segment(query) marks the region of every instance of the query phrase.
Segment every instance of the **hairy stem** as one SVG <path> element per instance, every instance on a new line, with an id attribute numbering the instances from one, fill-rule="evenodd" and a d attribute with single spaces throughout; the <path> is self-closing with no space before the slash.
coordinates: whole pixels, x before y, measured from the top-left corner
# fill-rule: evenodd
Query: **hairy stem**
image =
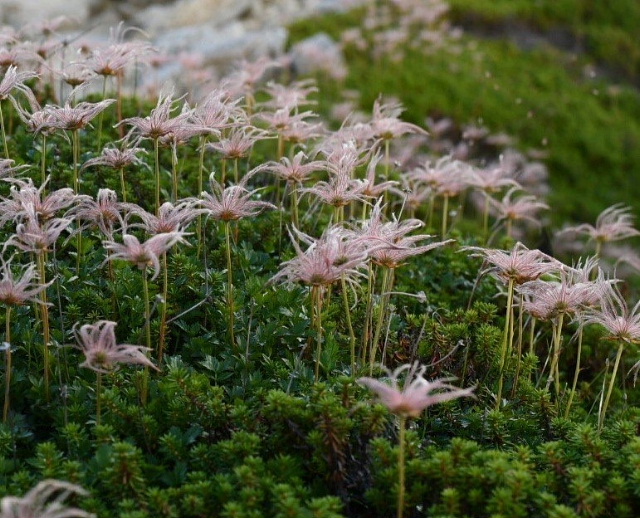
<path id="1" fill-rule="evenodd" d="M 373 296 L 374 274 L 373 264 L 369 260 L 367 282 L 367 303 L 362 340 L 362 349 L 361 360 L 363 365 L 366 365 L 367 357 L 367 352 L 369 349 L 369 335 L 371 330 L 373 315 Z"/>
<path id="2" fill-rule="evenodd" d="M 624 342 L 620 341 L 615 360 L 610 382 L 607 391 L 601 412 L 600 411 L 598 422 L 598 432 L 601 432 L 604 422 L 610 399 L 615 383 L 616 377 L 624 347 Z"/>
<path id="3" fill-rule="evenodd" d="M 393 276 L 393 269 L 385 267 L 382 280 L 378 317 L 374 334 L 369 361 L 369 375 L 372 376 L 378 347 L 378 342 L 380 338 L 382 330 L 385 327 L 386 315 L 388 307 Z"/>
<path id="4" fill-rule="evenodd" d="M 43 186 L 46 181 L 46 134 L 44 131 L 42 134 L 42 139 L 41 162 L 41 180 Z"/>
<path id="5" fill-rule="evenodd" d="M 119 167 L 119 173 L 121 186 L 121 190 L 123 202 L 126 203 L 127 201 L 126 188 L 124 176 L 124 166 Z"/>
<path id="6" fill-rule="evenodd" d="M 197 195 L 200 196 L 203 191 L 204 173 L 204 164 L 205 146 L 207 142 L 207 136 L 201 136 L 200 139 L 199 162 L 198 173 L 198 188 Z M 197 257 L 199 258 L 201 253 L 202 239 L 202 214 L 198 214 L 197 227 L 196 233 L 198 245 L 197 246 Z"/>
<path id="7" fill-rule="evenodd" d="M 311 292 L 312 301 L 313 323 L 316 333 L 316 350 L 315 373 L 315 382 L 319 382 L 319 374 L 321 359 L 323 337 L 322 318 L 322 306 L 323 302 L 322 298 L 322 286 L 313 284 Z"/>
<path id="8" fill-rule="evenodd" d="M 159 334 L 158 345 L 158 364 L 162 364 L 164 350 L 165 346 L 167 330 L 167 315 L 168 293 L 168 269 L 167 252 L 162 253 L 163 273 L 163 281 L 161 311 L 161 317 Z"/>
<path id="9" fill-rule="evenodd" d="M 298 199 L 297 186 L 293 181 L 291 184 L 291 191 L 292 213 L 292 224 L 299 230 L 299 218 Z"/>
<path id="10" fill-rule="evenodd" d="M 441 236 L 443 239 L 446 234 L 447 228 L 448 210 L 448 206 L 449 198 L 448 194 L 445 194 L 444 196 L 442 214 L 442 219 Z"/>
<path id="11" fill-rule="evenodd" d="M 177 161 L 178 163 L 177 154 L 177 145 L 174 141 L 171 146 L 171 165 L 172 183 L 172 187 L 171 200 L 174 204 L 178 198 L 178 182 Z"/>
<path id="12" fill-rule="evenodd" d="M 98 123 L 98 132 L 96 142 L 97 146 L 96 148 L 96 152 L 99 152 L 101 148 L 101 144 L 103 124 L 104 113 L 103 111 L 99 114 Z M 103 76 L 103 81 L 102 96 L 101 100 L 104 101 L 106 97 L 106 93 L 107 75 Z"/>
<path id="13" fill-rule="evenodd" d="M 485 193 L 485 198 L 483 212 L 483 243 L 487 243 L 488 238 L 489 234 L 489 225 L 488 227 L 489 218 L 490 198 L 488 194 L 489 193 Z"/>
<path id="14" fill-rule="evenodd" d="M 96 374 L 96 426 L 100 426 L 101 418 L 101 403 L 102 381 L 102 373 L 98 371 Z"/>
<path id="15" fill-rule="evenodd" d="M 507 357 L 507 352 L 512 349 L 510 345 L 511 333 L 512 307 L 513 303 L 514 281 L 511 277 L 509 280 L 507 292 L 507 301 L 505 323 L 501 348 L 499 381 L 498 390 L 496 401 L 496 410 L 499 410 L 501 405 L 504 377 L 504 373 Z"/>
<path id="16" fill-rule="evenodd" d="M 46 401 L 50 401 L 50 354 L 49 350 L 50 336 L 49 315 L 46 288 L 41 290 L 40 294 L 41 304 L 41 315 L 43 331 L 43 361 L 44 379 L 45 397 Z M 46 286 L 45 256 L 45 252 L 43 251 L 37 254 L 38 263 L 39 279 L 41 286 Z"/>
<path id="17" fill-rule="evenodd" d="M 398 489 L 397 512 L 397 518 L 402 518 L 403 516 L 405 491 L 405 439 L 406 417 L 401 415 L 399 418 L 399 440 L 398 467 Z"/>
<path id="18" fill-rule="evenodd" d="M 3 411 L 3 423 L 7 422 L 10 405 L 10 388 L 12 372 L 12 352 L 10 328 L 11 310 L 11 306 L 7 304 L 6 309 L 5 343 L 6 348 L 5 365 L 5 393 Z"/>
<path id="19" fill-rule="evenodd" d="M 147 267 L 142 271 L 143 277 L 143 284 L 145 315 L 145 325 L 146 347 L 151 351 L 151 330 L 150 323 L 151 317 L 148 281 L 148 276 Z M 149 371 L 147 366 L 145 366 L 142 382 L 142 388 L 140 396 L 142 404 L 146 406 L 148 391 L 148 385 Z"/>
<path id="20" fill-rule="evenodd" d="M 160 203 L 160 185 L 161 181 L 160 176 L 159 153 L 159 139 L 155 137 L 154 142 L 154 148 L 155 170 L 155 178 L 156 182 L 155 191 L 155 203 L 156 215 L 160 214 L 159 213 Z"/>
<path id="21" fill-rule="evenodd" d="M 554 323 L 552 358 L 547 386 L 548 389 L 552 380 L 554 381 L 554 388 L 557 400 L 559 396 L 560 390 L 559 370 L 558 367 L 562 341 L 562 333 L 564 318 L 564 313 L 560 313 L 557 322 Z"/>
<path id="22" fill-rule="evenodd" d="M 351 371 L 352 375 L 356 374 L 355 373 L 355 366 L 356 362 L 355 347 L 356 338 L 351 319 L 349 303 L 347 289 L 347 285 L 344 274 L 341 278 L 342 295 L 343 299 L 345 315 L 346 317 L 350 340 Z"/>
<path id="23" fill-rule="evenodd" d="M 5 158 L 9 160 L 9 154 L 6 134 L 5 129 L 4 119 L 2 107 L 2 102 L 0 99 L 0 130 L 2 134 L 4 149 Z"/>
<path id="24" fill-rule="evenodd" d="M 230 221 L 225 221 L 226 256 L 227 262 L 227 304 L 229 312 L 228 318 L 229 333 L 230 343 L 235 351 L 236 346 L 234 328 L 235 323 L 234 320 L 235 315 L 234 310 L 233 278 L 232 267 L 230 228 Z"/>
<path id="25" fill-rule="evenodd" d="M 582 326 L 578 332 L 578 339 L 577 352 L 576 363 L 573 380 L 572 387 L 565 411 L 564 417 L 568 418 L 573 399 L 574 399 L 576 389 L 580 371 L 581 365 L 581 354 L 583 335 L 583 331 Z"/>

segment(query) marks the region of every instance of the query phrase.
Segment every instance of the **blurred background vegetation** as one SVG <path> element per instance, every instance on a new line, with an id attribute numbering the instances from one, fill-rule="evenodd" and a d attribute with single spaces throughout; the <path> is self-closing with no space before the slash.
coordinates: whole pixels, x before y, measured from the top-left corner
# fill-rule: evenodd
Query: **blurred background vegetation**
<path id="1" fill-rule="evenodd" d="M 638 89 L 640 75 L 640 44 L 637 39 L 637 28 L 640 24 L 640 4 L 632 0 L 619 0 L 606 4 L 590 0 L 452 0 L 444 22 L 463 29 L 462 35 L 451 44 L 456 48 L 429 52 L 406 45 L 402 61 L 383 56 L 377 59 L 349 45 L 344 48 L 350 72 L 342 85 L 331 87 L 331 80 L 318 76 L 322 92 L 333 92 L 334 97 L 323 100 L 325 107 L 336 101 L 344 88 L 359 90 L 361 107 L 367 111 L 380 93 L 398 98 L 406 108 L 403 119 L 423 125 L 428 117 L 450 117 L 459 125 L 483 125 L 494 133 L 505 133 L 515 138 L 518 149 L 545 152 L 552 190 L 548 199 L 552 209 L 552 223 L 593 221 L 599 212 L 615 203 L 625 203 L 637 209 L 640 187 L 637 177 L 640 166 L 640 97 Z M 343 31 L 360 25 L 365 13 L 365 7 L 343 14 L 301 21 L 290 28 L 292 44 L 319 32 L 325 32 L 338 41 Z"/>

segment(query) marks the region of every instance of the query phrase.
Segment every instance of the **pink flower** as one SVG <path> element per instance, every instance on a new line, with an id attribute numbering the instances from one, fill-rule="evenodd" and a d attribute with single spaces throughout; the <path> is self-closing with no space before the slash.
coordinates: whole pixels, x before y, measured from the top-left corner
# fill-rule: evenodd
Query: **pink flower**
<path id="1" fill-rule="evenodd" d="M 63 107 L 51 106 L 47 106 L 43 109 L 50 114 L 45 124 L 47 128 L 56 128 L 68 131 L 73 131 L 85 128 L 89 123 L 92 120 L 109 106 L 116 101 L 114 99 L 107 99 L 96 103 L 82 102 L 72 105 L 67 101 Z M 40 131 L 44 128 L 37 128 L 35 132 Z"/>
<path id="2" fill-rule="evenodd" d="M 69 210 L 68 214 L 74 216 L 78 219 L 96 225 L 101 232 L 110 238 L 112 237 L 115 223 L 123 221 L 121 212 L 125 210 L 133 210 L 136 205 L 118 202 L 116 192 L 110 189 L 99 189 L 95 202 L 91 197 L 86 195 L 78 196 L 77 203 L 73 208 Z"/>
<path id="3" fill-rule="evenodd" d="M 37 189 L 30 178 L 25 181 L 13 179 L 9 198 L 0 199 L 0 224 L 4 224 L 9 221 L 23 219 L 32 215 L 40 222 L 45 222 L 55 216 L 58 212 L 71 206 L 77 198 L 71 188 L 63 188 L 52 192 L 45 196 L 44 192 L 48 180 Z"/>
<path id="4" fill-rule="evenodd" d="M 123 259 L 135 265 L 142 270 L 148 267 L 153 267 L 154 273 L 152 280 L 156 278 L 160 272 L 160 266 L 159 257 L 170 248 L 174 245 L 180 242 L 186 242 L 183 236 L 186 234 L 182 232 L 172 232 L 168 233 L 162 233 L 154 236 L 142 243 L 134 235 L 128 234 L 123 234 L 123 243 L 118 243 L 112 240 L 103 241 L 103 246 L 112 252 L 107 260 Z"/>
<path id="5" fill-rule="evenodd" d="M 207 144 L 205 149 L 218 152 L 226 159 L 235 159 L 247 156 L 255 143 L 256 142 L 267 137 L 267 133 L 257 128 L 249 126 L 245 126 L 241 128 L 235 128 L 230 131 L 225 138 L 221 139 L 217 142 Z"/>
<path id="6" fill-rule="evenodd" d="M 123 149 L 104 147 L 100 156 L 88 160 L 83 164 L 82 169 L 92 166 L 96 166 L 99 165 L 115 169 L 119 169 L 133 164 L 144 165 L 144 162 L 136 155 L 139 153 L 146 153 L 145 149 L 136 147 L 128 148 L 124 147 Z"/>
<path id="7" fill-rule="evenodd" d="M 195 203 L 192 199 L 192 201 L 183 201 L 175 205 L 169 202 L 162 203 L 158 211 L 158 215 L 152 214 L 137 206 L 131 207 L 131 213 L 137 215 L 142 220 L 141 224 L 135 223 L 130 226 L 141 226 L 148 234 L 153 235 L 164 233 L 177 232 L 181 232 L 198 216 L 207 212 L 206 209 L 199 209 L 194 207 Z"/>
<path id="8" fill-rule="evenodd" d="M 396 181 L 384 181 L 376 184 L 376 177 L 377 167 L 382 157 L 381 153 L 376 153 L 371 159 L 367 168 L 367 174 L 365 180 L 366 190 L 365 188 L 364 194 L 369 197 L 378 198 L 383 195 L 383 193 L 399 183 Z"/>
<path id="9" fill-rule="evenodd" d="M 24 83 L 28 80 L 39 76 L 37 73 L 31 72 L 18 72 L 16 66 L 12 65 L 7 68 L 2 80 L 0 83 L 0 101 L 9 98 L 13 98 L 13 91 L 16 90 L 21 92 L 26 95 L 29 100 L 36 100 L 32 90 Z"/>
<path id="10" fill-rule="evenodd" d="M 397 268 L 408 258 L 454 242 L 453 239 L 417 246 L 416 243 L 434 237 L 430 235 L 415 235 L 411 236 L 407 235 L 424 224 L 418 219 L 411 219 L 400 221 L 383 222 L 381 198 L 373 209 L 370 219 L 365 222 L 362 229 L 351 233 L 352 237 L 366 244 L 369 256 L 377 264 L 390 268 Z"/>
<path id="11" fill-rule="evenodd" d="M 118 124 L 127 124 L 133 127 L 127 136 L 128 137 L 137 131 L 140 139 L 147 138 L 153 140 L 159 139 L 168 135 L 174 132 L 178 132 L 186 126 L 191 127 L 190 119 L 192 115 L 192 110 L 187 110 L 172 118 L 171 114 L 174 110 L 173 105 L 174 99 L 171 91 L 169 94 L 159 96 L 156 107 L 152 109 L 150 115 L 146 117 L 133 117 L 125 119 Z"/>
<path id="12" fill-rule="evenodd" d="M 280 163 L 276 162 L 268 162 L 266 169 L 275 173 L 281 178 L 293 184 L 302 184 L 312 172 L 326 168 L 326 161 L 315 161 L 302 163 L 308 157 L 301 151 L 294 156 L 292 160 L 286 157 L 282 158 Z"/>
<path id="13" fill-rule="evenodd" d="M 212 174 L 210 178 L 210 183 L 212 194 L 205 192 L 201 193 L 202 199 L 197 202 L 213 219 L 224 221 L 231 221 L 254 216 L 266 209 L 275 209 L 276 206 L 268 202 L 251 200 L 251 198 L 256 192 L 246 188 L 247 181 L 258 172 L 265 169 L 261 166 L 246 174 L 242 179 L 239 184 L 229 186 L 225 188 L 213 178 Z"/>
<path id="14" fill-rule="evenodd" d="M 518 291 L 521 295 L 527 295 L 529 300 L 523 300 L 523 308 L 537 318 L 544 320 L 554 319 L 561 315 L 574 315 L 589 307 L 597 305 L 599 301 L 599 296 L 605 288 L 601 285 L 604 283 L 611 284 L 604 280 L 602 274 L 593 282 L 583 275 L 584 271 L 580 269 L 567 268 L 560 271 L 560 281 L 547 281 L 539 279 L 527 282 L 519 286 Z M 591 271 L 595 262 L 589 261 L 586 271 Z"/>
<path id="15" fill-rule="evenodd" d="M 87 66 L 93 70 L 96 74 L 104 76 L 115 76 L 122 75 L 126 67 L 130 64 L 140 60 L 156 50 L 148 43 L 138 40 L 134 40 L 124 41 L 128 32 L 140 30 L 134 27 L 124 27 L 124 23 L 120 22 L 115 28 L 111 28 L 109 41 L 110 43 L 106 48 L 94 50 Z"/>
<path id="16" fill-rule="evenodd" d="M 313 78 L 300 81 L 287 85 L 283 85 L 279 83 L 271 82 L 267 83 L 265 90 L 272 98 L 261 105 L 278 109 L 287 107 L 292 108 L 297 108 L 306 104 L 315 104 L 317 103 L 306 98 L 312 93 L 318 92 L 318 88 L 315 86 Z"/>
<path id="17" fill-rule="evenodd" d="M 465 247 L 461 250 L 475 252 L 471 255 L 483 257 L 487 266 L 482 273 L 489 273 L 506 284 L 512 279 L 516 285 L 535 280 L 544 274 L 557 272 L 563 267 L 562 263 L 538 250 L 530 250 L 519 241 L 510 252 L 496 249 L 489 249 L 477 247 Z"/>
<path id="18" fill-rule="evenodd" d="M 14 166 L 14 160 L 10 159 L 0 159 L 0 178 L 6 179 L 11 179 L 15 174 L 20 172 L 29 167 L 29 166 L 25 164 L 18 166 Z"/>
<path id="19" fill-rule="evenodd" d="M 38 277 L 36 264 L 32 264 L 22 267 L 22 272 L 20 278 L 16 278 L 13 273 L 11 267 L 11 259 L 7 262 L 0 258 L 1 265 L 0 267 L 2 275 L 0 279 L 0 301 L 6 305 L 22 305 L 28 302 L 35 302 L 40 303 L 39 294 L 50 285 L 53 281 L 43 286 L 37 280 Z"/>
<path id="20" fill-rule="evenodd" d="M 538 200 L 536 196 L 532 195 L 522 195 L 514 198 L 513 194 L 521 190 L 519 187 L 512 187 L 505 195 L 500 202 L 491 198 L 490 197 L 489 201 L 497 216 L 499 221 L 512 222 L 516 220 L 526 220 L 538 226 L 540 222 L 536 215 L 539 210 L 548 210 L 549 206 L 545 203 Z"/>
<path id="21" fill-rule="evenodd" d="M 414 124 L 401 121 L 399 117 L 403 110 L 401 103 L 393 103 L 383 104 L 380 98 L 375 101 L 373 109 L 373 117 L 371 123 L 375 136 L 384 140 L 389 140 L 408 133 L 420 133 L 426 135 L 427 131 Z"/>
<path id="22" fill-rule="evenodd" d="M 0 516 L 8 518 L 95 518 L 95 516 L 80 509 L 63 506 L 64 501 L 72 494 L 86 495 L 85 491 L 79 486 L 62 481 L 48 479 L 40 482 L 22 497 L 8 496 L 1 499 L 0 506 Z"/>
<path id="23" fill-rule="evenodd" d="M 375 392 L 382 404 L 388 408 L 390 412 L 405 417 L 418 417 L 426 408 L 435 404 L 466 396 L 472 396 L 474 387 L 463 389 L 448 384 L 449 379 L 437 379 L 432 382 L 425 380 L 423 376 L 426 366 L 418 367 L 417 362 L 413 364 L 406 364 L 398 368 L 392 373 L 387 370 L 390 380 L 390 384 L 368 377 L 358 378 L 357 383 Z M 398 385 L 398 379 L 403 372 L 408 370 L 401 390 Z"/>
<path id="24" fill-rule="evenodd" d="M 602 283 L 599 290 L 601 307 L 599 308 L 588 308 L 580 319 L 581 325 L 592 324 L 598 324 L 604 327 L 608 333 L 608 339 L 620 341 L 627 343 L 640 343 L 640 301 L 630 308 L 618 288 L 610 284 Z"/>
<path id="25" fill-rule="evenodd" d="M 327 286 L 343 278 L 348 282 L 352 282 L 354 277 L 363 275 L 358 269 L 364 265 L 367 259 L 367 252 L 362 242 L 351 239 L 338 227 L 332 227 L 319 239 L 314 239 L 294 228 L 297 237 L 309 245 L 306 251 L 302 250 L 292 235 L 291 237 L 296 253 L 296 257 L 283 263 L 280 271 L 270 281 L 284 280 L 291 282 L 301 282 L 308 285 L 321 286 Z"/>
<path id="26" fill-rule="evenodd" d="M 117 369 L 121 363 L 143 365 L 158 370 L 157 368 L 146 355 L 144 351 L 150 351 L 147 347 L 125 344 L 116 344 L 115 331 L 116 322 L 108 321 L 98 321 L 97 323 L 84 325 L 79 330 L 73 329 L 80 348 L 84 354 L 86 359 L 80 366 L 89 368 L 99 373 L 110 373 Z"/>
<path id="27" fill-rule="evenodd" d="M 616 204 L 606 209 L 598 216 L 595 226 L 588 224 L 583 224 L 573 227 L 569 227 L 561 231 L 560 234 L 569 233 L 588 236 L 592 240 L 601 243 L 620 240 L 630 237 L 640 235 L 640 231 L 634 228 L 633 223 L 634 218 L 629 207 L 625 207 L 620 204 Z"/>
<path id="28" fill-rule="evenodd" d="M 61 234 L 71 223 L 73 219 L 67 218 L 52 218 L 42 222 L 38 221 L 36 214 L 32 212 L 25 218 L 24 222 L 17 225 L 15 234 L 10 237 L 4 244 L 4 250 L 7 246 L 12 245 L 25 252 L 31 252 L 39 254 L 50 250 Z"/>

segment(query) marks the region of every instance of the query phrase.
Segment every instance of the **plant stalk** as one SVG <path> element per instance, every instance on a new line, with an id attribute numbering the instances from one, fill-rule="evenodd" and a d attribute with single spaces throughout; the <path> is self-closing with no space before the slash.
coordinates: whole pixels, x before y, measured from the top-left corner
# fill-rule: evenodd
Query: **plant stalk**
<path id="1" fill-rule="evenodd" d="M 510 344 L 511 336 L 511 327 L 512 311 L 514 287 L 514 279 L 510 278 L 508 283 L 506 312 L 502 343 L 501 348 L 500 367 L 498 391 L 496 401 L 496 410 L 499 410 L 501 406 L 502 395 L 504 379 L 504 373 L 507 357 L 507 352 L 512 349 Z"/>
<path id="2" fill-rule="evenodd" d="M 608 388 L 604 402 L 599 416 L 598 425 L 598 432 L 601 432 L 604 422 L 606 413 L 612 393 L 616 378 L 617 373 L 624 348 L 624 342 L 620 341 L 615 360 L 610 382 Z"/>
<path id="3" fill-rule="evenodd" d="M 10 389 L 12 373 L 12 359 L 11 340 L 10 327 L 11 311 L 12 307 L 8 304 L 6 307 L 6 315 L 5 338 L 6 345 L 5 368 L 5 393 L 3 411 L 3 423 L 7 422 L 10 405 Z"/>

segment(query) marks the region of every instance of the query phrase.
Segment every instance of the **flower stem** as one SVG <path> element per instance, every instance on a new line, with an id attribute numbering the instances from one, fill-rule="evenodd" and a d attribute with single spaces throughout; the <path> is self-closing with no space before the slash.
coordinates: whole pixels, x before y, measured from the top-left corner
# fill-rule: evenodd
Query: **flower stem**
<path id="1" fill-rule="evenodd" d="M 231 249 L 230 228 L 230 221 L 225 221 L 226 254 L 227 262 L 227 303 L 229 311 L 229 319 L 228 321 L 230 343 L 235 351 L 236 346 L 234 330 L 234 304 L 233 281 Z"/>
<path id="2" fill-rule="evenodd" d="M 299 218 L 298 199 L 297 186 L 294 182 L 291 185 L 291 191 L 292 213 L 292 224 L 299 230 Z"/>
<path id="3" fill-rule="evenodd" d="M 41 307 L 41 315 L 43 330 L 43 359 L 44 381 L 45 397 L 46 401 L 50 401 L 50 361 L 49 348 L 50 338 L 49 317 L 46 287 L 40 291 Z M 43 251 L 37 254 L 40 285 L 44 287 L 46 284 L 45 259 L 45 252 Z"/>
<path id="4" fill-rule="evenodd" d="M 12 370 L 12 360 L 11 339 L 10 330 L 11 306 L 7 305 L 6 310 L 5 342 L 6 344 L 5 371 L 5 394 L 3 410 L 3 423 L 7 422 L 10 405 L 10 389 Z"/>
<path id="5" fill-rule="evenodd" d="M 405 439 L 406 417 L 400 414 L 399 419 L 399 440 L 398 467 L 398 490 L 397 513 L 397 518 L 402 518 L 403 516 L 405 493 L 405 463 L 404 459 L 405 455 Z"/>
<path id="6" fill-rule="evenodd" d="M 171 161 L 172 171 L 172 190 L 171 201 L 174 203 L 178 200 L 178 183 L 177 160 L 178 162 L 177 155 L 177 144 L 174 142 L 171 149 L 172 157 Z"/>
<path id="7" fill-rule="evenodd" d="M 148 280 L 148 273 L 146 267 L 143 271 L 143 288 L 144 296 L 145 318 L 145 324 L 146 346 L 150 351 L 151 349 L 150 306 Z M 142 383 L 141 395 L 140 395 L 142 404 L 146 405 L 147 400 L 148 384 L 149 373 L 148 368 L 145 366 Z"/>
<path id="8" fill-rule="evenodd" d="M 163 271 L 163 294 L 161 306 L 161 316 L 158 345 L 158 364 L 162 364 L 164 350 L 165 346 L 167 330 L 167 321 L 168 287 L 168 269 L 167 252 L 162 253 Z"/>
<path id="9" fill-rule="evenodd" d="M 443 239 L 446 234 L 447 229 L 448 209 L 449 196 L 446 193 L 444 196 L 442 214 L 442 219 L 441 236 Z"/>
<path id="10" fill-rule="evenodd" d="M 488 224 L 489 218 L 490 198 L 488 194 L 489 193 L 485 193 L 485 198 L 483 212 L 483 241 L 485 245 L 488 239 L 489 233 L 489 228 Z"/>
<path id="11" fill-rule="evenodd" d="M 198 188 L 197 195 L 199 196 L 203 192 L 204 172 L 204 164 L 205 146 L 207 142 L 207 136 L 201 136 L 200 139 L 199 162 L 198 173 Z M 199 258 L 201 253 L 202 239 L 201 240 L 202 232 L 202 214 L 199 214 L 197 224 L 197 257 Z"/>
<path id="12" fill-rule="evenodd" d="M 100 426 L 101 416 L 101 403 L 102 381 L 102 373 L 98 371 L 96 374 L 96 426 Z"/>
<path id="13" fill-rule="evenodd" d="M 124 175 L 124 165 L 119 168 L 120 181 L 121 185 L 121 190 L 123 201 L 125 204 L 127 202 L 126 189 Z"/>
<path id="14" fill-rule="evenodd" d="M 101 148 L 101 143 L 103 124 L 104 113 L 103 111 L 99 114 L 98 125 L 97 146 L 96 151 L 99 152 Z M 106 96 L 106 92 L 107 76 L 103 76 L 102 101 L 104 101 Z M 76 193 L 77 195 L 77 190 Z"/>
<path id="15" fill-rule="evenodd" d="M 499 380 L 498 391 L 496 401 L 496 410 L 499 410 L 501 405 L 504 377 L 504 373 L 507 356 L 507 351 L 511 349 L 510 343 L 511 333 L 511 323 L 514 286 L 514 281 L 511 277 L 509 280 L 507 292 L 507 301 L 505 321 L 502 344 L 501 348 Z"/>
<path id="16" fill-rule="evenodd" d="M 79 194 L 79 175 L 78 171 L 79 153 L 79 133 L 76 128 L 72 133 L 73 138 L 72 139 L 73 166 L 73 178 L 74 188 L 75 194 Z"/>
<path id="17" fill-rule="evenodd" d="M 361 356 L 362 364 L 366 366 L 367 356 L 367 352 L 369 349 L 369 336 L 372 324 L 373 312 L 373 296 L 374 274 L 373 264 L 370 260 L 368 266 L 367 289 L 367 304 L 365 316 L 364 327 L 362 338 L 362 352 Z"/>
<path id="18" fill-rule="evenodd" d="M 560 389 L 559 371 L 558 367 L 562 340 L 562 332 L 564 317 L 564 313 L 560 313 L 557 321 L 554 325 L 553 340 L 552 358 L 547 386 L 547 390 L 553 378 L 554 382 L 554 388 L 557 400 L 559 395 Z"/>
<path id="19" fill-rule="evenodd" d="M 578 334 L 577 356 L 572 387 L 567 405 L 565 411 L 564 418 L 568 418 L 573 399 L 574 398 L 578 380 L 580 371 L 581 359 L 581 354 L 583 334 L 583 330 L 584 329 L 580 328 Z"/>
<path id="20" fill-rule="evenodd" d="M 150 349 L 151 345 L 150 312 L 150 303 L 148 281 L 148 273 L 146 267 L 143 271 L 143 288 L 145 316 L 145 321 L 144 328 L 145 326 L 146 347 Z"/>
<path id="21" fill-rule="evenodd" d="M 611 378 L 605 399 L 599 416 L 598 425 L 598 432 L 601 432 L 604 422 L 606 413 L 612 393 L 615 382 L 617 371 L 618 370 L 621 358 L 624 348 L 624 342 L 620 341 L 614 364 L 613 370 Z"/>
<path id="22" fill-rule="evenodd" d="M 313 325 L 316 331 L 316 350 L 315 373 L 315 382 L 319 382 L 319 374 L 321 359 L 323 337 L 322 320 L 322 286 L 313 284 L 311 292 L 312 303 Z"/>
<path id="23" fill-rule="evenodd" d="M 42 184 L 43 186 L 46 181 L 46 133 L 42 132 L 42 139 L 41 162 L 41 178 Z"/>
<path id="24" fill-rule="evenodd" d="M 522 348 L 523 344 L 524 324 L 524 315 L 523 317 L 524 308 L 521 300 L 520 304 L 518 305 L 519 309 L 518 314 L 518 335 L 516 353 L 517 362 L 513 385 L 511 393 L 513 398 L 515 396 L 519 379 L 520 372 L 522 364 Z"/>
<path id="25" fill-rule="evenodd" d="M 155 203 L 156 215 L 160 214 L 159 213 L 160 203 L 160 176 L 159 153 L 159 139 L 155 137 L 154 142 L 154 148 L 155 170 L 155 177 L 156 181 L 155 192 Z"/>
<path id="26" fill-rule="evenodd" d="M 371 345 L 371 351 L 369 361 L 369 375 L 373 375 L 373 369 L 377 352 L 378 344 L 385 322 L 389 299 L 390 295 L 388 293 L 391 289 L 393 270 L 394 269 L 385 267 L 384 270 L 381 289 L 379 311 L 373 341 Z"/>
<path id="27" fill-rule="evenodd" d="M 342 297 L 343 296 L 344 309 L 348 327 L 350 340 L 351 369 L 352 375 L 355 375 L 355 366 L 356 362 L 355 357 L 355 346 L 356 338 L 351 319 L 349 303 L 347 289 L 347 285 L 344 274 L 341 277 Z"/>
<path id="28" fill-rule="evenodd" d="M 2 107 L 2 102 L 0 99 L 0 129 L 2 134 L 4 149 L 5 158 L 9 160 L 9 154 L 6 134 L 5 129 L 3 112 Z"/>

